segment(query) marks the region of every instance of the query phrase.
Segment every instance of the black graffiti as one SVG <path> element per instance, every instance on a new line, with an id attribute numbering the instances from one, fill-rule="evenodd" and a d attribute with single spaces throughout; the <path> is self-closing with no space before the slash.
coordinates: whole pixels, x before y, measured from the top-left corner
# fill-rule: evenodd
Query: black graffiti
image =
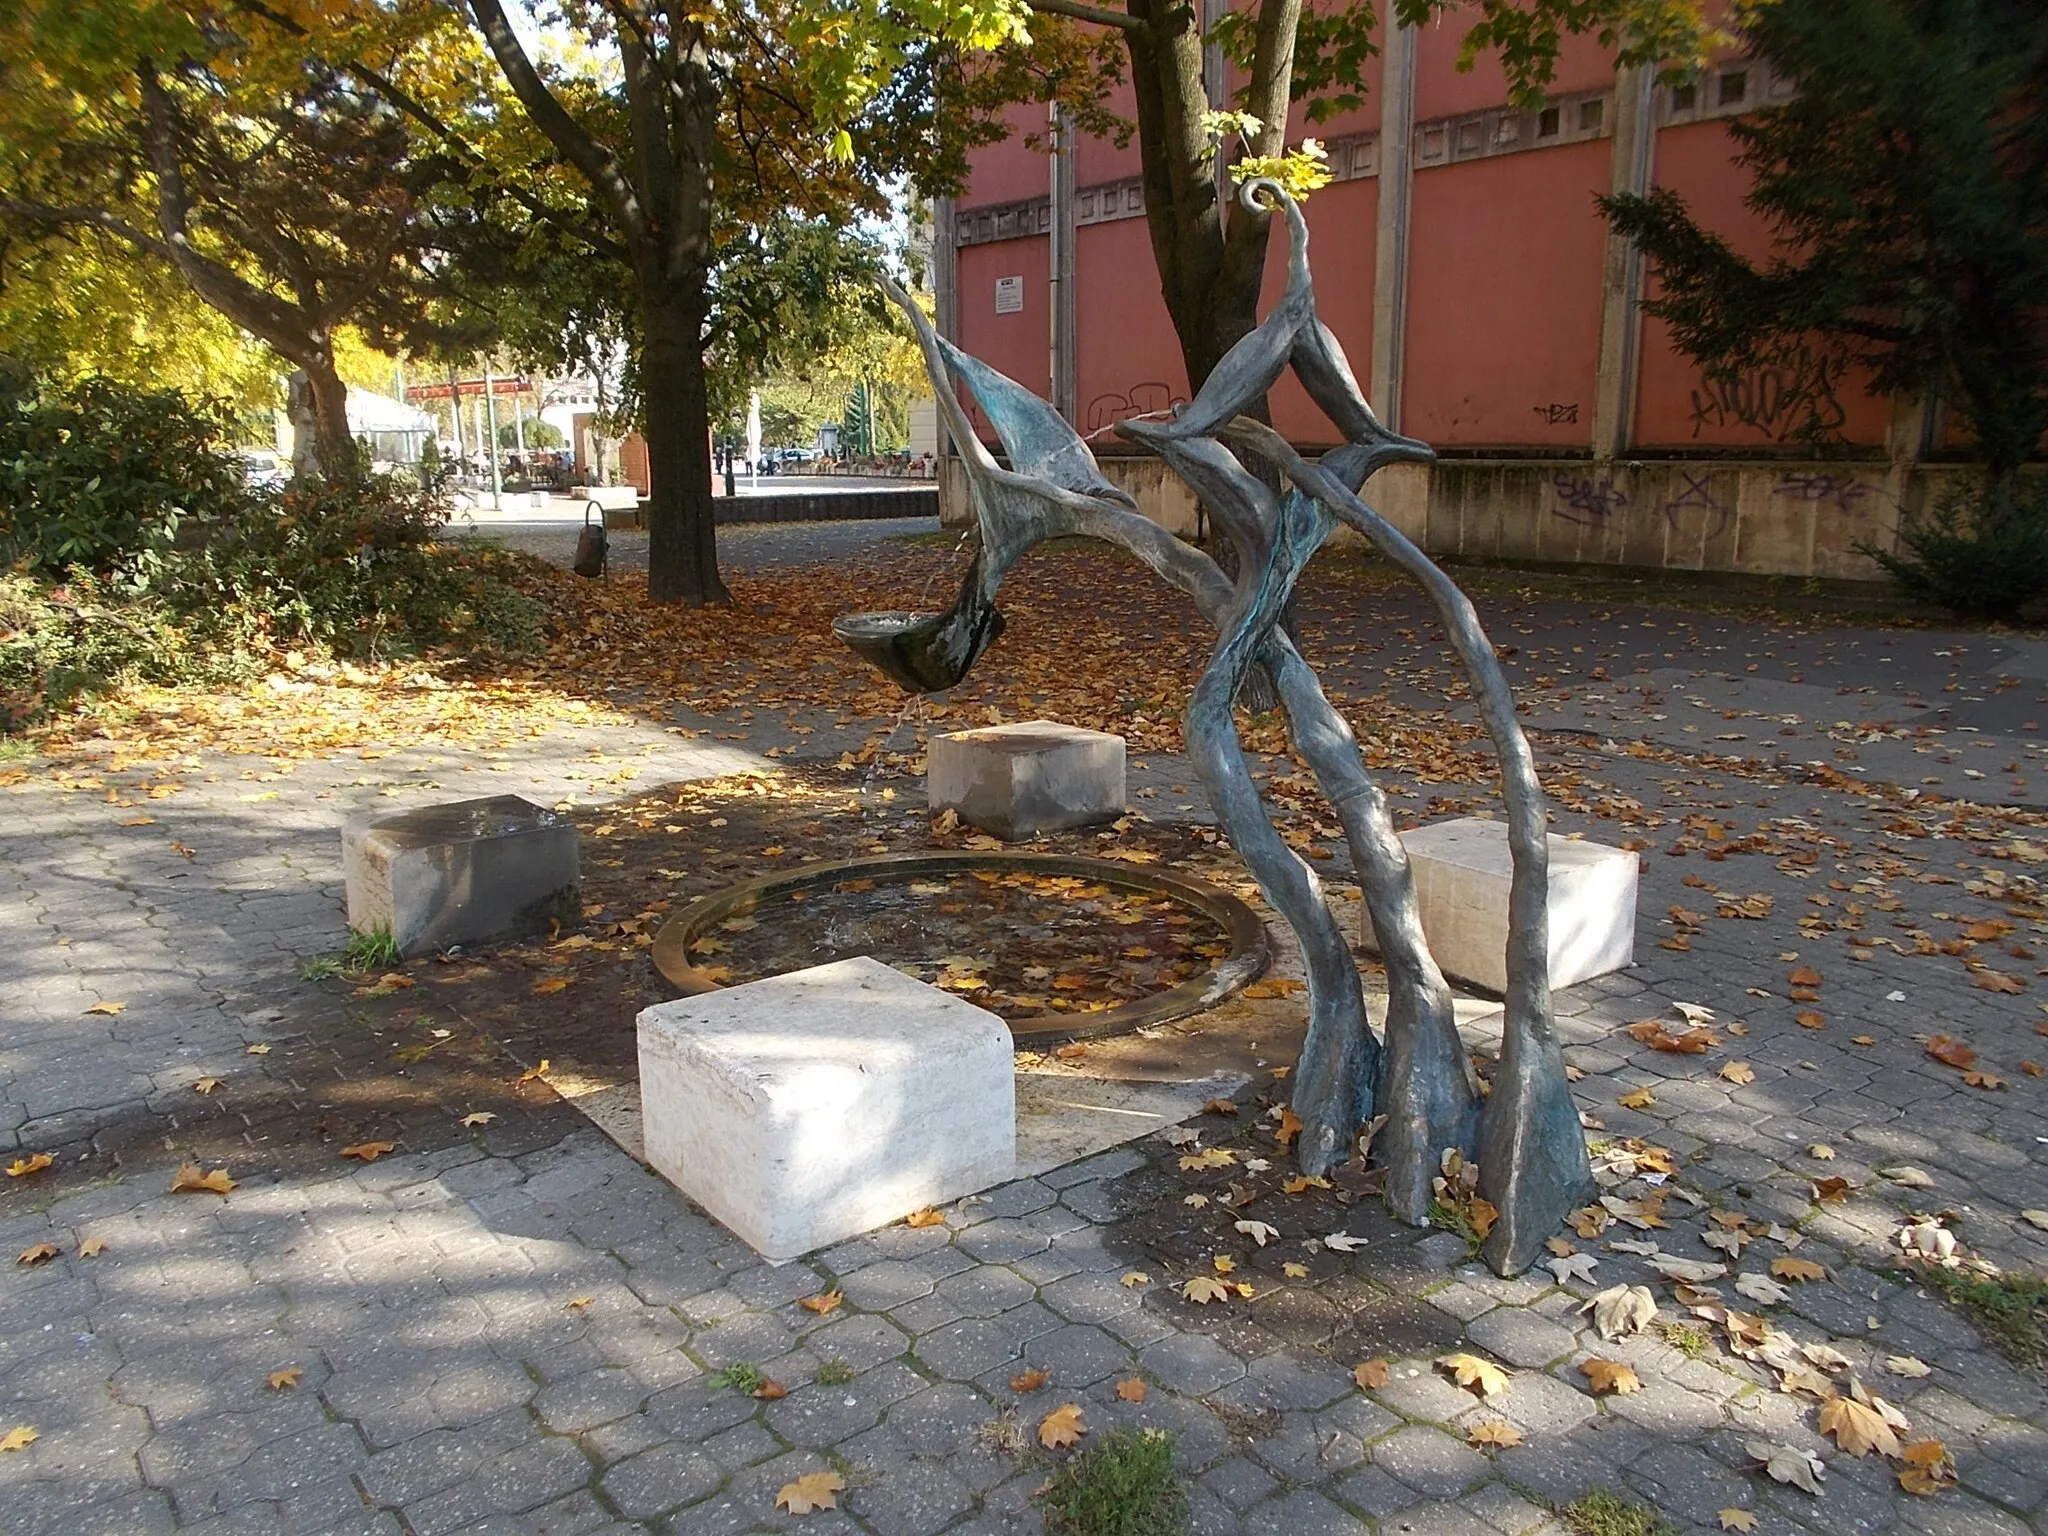
<path id="1" fill-rule="evenodd" d="M 1726 530 L 1734 510 L 1714 494 L 1705 475 L 1697 476 L 1681 471 L 1678 476 L 1684 483 L 1684 490 L 1667 502 L 1665 509 L 1667 521 L 1676 529 L 1680 513 L 1694 509 L 1704 511 L 1711 521 L 1705 535 L 1714 538 Z"/>
<path id="2" fill-rule="evenodd" d="M 1786 472 L 1779 476 L 1773 494 L 1784 498 L 1812 502 L 1832 502 L 1837 510 L 1845 512 L 1871 494 L 1872 488 L 1852 476 L 1823 472 L 1810 473 Z"/>
<path id="3" fill-rule="evenodd" d="M 1845 366 L 1838 360 L 1804 351 L 1785 365 L 1759 368 L 1740 375 L 1706 378 L 1691 391 L 1692 435 L 1697 439 L 1704 428 L 1738 424 L 1760 430 L 1779 442 L 1791 437 L 1826 437 L 1839 430 L 1847 416 L 1835 393 Z"/>
<path id="4" fill-rule="evenodd" d="M 1177 397 L 1169 384 L 1155 381 L 1147 381 L 1131 385 L 1126 393 L 1107 393 L 1096 396 L 1088 403 L 1085 431 L 1093 433 L 1117 421 L 1137 416 L 1166 412 L 1185 402 Z"/>
<path id="5" fill-rule="evenodd" d="M 1561 471 L 1553 474 L 1552 482 L 1559 504 L 1554 510 L 1554 515 L 1581 526 L 1602 526 L 1616 510 L 1627 503 L 1627 495 L 1607 480 Z"/>
<path id="6" fill-rule="evenodd" d="M 1579 420 L 1579 406 L 1578 402 L 1564 403 L 1554 403 L 1533 406 L 1532 410 L 1549 425 L 1575 423 Z"/>

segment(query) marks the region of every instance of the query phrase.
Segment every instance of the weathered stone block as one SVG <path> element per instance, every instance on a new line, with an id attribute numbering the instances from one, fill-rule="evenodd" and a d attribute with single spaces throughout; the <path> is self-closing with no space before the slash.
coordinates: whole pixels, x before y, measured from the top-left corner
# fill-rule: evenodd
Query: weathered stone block
<path id="1" fill-rule="evenodd" d="M 954 810 L 963 821 L 1005 840 L 1026 840 L 1041 833 L 1112 820 L 1125 811 L 1125 743 L 1121 736 L 1040 720 L 980 728 L 935 736 L 929 746 L 928 794 L 933 811 Z"/>
<path id="2" fill-rule="evenodd" d="M 1414 874 L 1419 912 L 1429 949 L 1446 974 L 1497 991 L 1505 991 L 1508 905 L 1512 868 L 1505 823 L 1462 817 L 1401 834 Z M 1638 877 L 1637 854 L 1597 843 L 1549 836 L 1549 984 L 1561 988 L 1632 965 Z M 1369 910 L 1363 920 L 1365 943 L 1374 944 Z"/>
<path id="3" fill-rule="evenodd" d="M 637 1018 L 645 1154 L 650 1164 L 766 1258 L 787 1260 L 1011 1177 L 1015 1140 L 1012 1039 L 1000 1018 L 864 956 L 647 1008 Z"/>
<path id="4" fill-rule="evenodd" d="M 552 919 L 573 920 L 579 902 L 578 839 L 574 825 L 564 816 L 516 796 L 506 795 L 453 803 L 389 816 L 351 820 L 341 829 L 349 927 L 359 932 L 388 931 L 402 954 L 409 955 L 465 943 L 544 932 Z"/>

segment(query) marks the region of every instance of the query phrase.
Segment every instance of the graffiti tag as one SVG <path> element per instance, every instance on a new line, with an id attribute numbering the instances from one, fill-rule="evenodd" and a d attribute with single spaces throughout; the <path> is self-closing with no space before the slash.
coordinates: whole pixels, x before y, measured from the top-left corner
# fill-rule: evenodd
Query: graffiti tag
<path id="1" fill-rule="evenodd" d="M 1185 402 L 1177 398 L 1169 384 L 1155 381 L 1135 383 L 1124 393 L 1111 392 L 1095 396 L 1086 408 L 1086 432 L 1093 433 L 1123 419 L 1168 411 Z"/>
<path id="2" fill-rule="evenodd" d="M 1800 472 L 1786 472 L 1779 476 L 1773 494 L 1784 498 L 1812 502 L 1832 502 L 1837 511 L 1846 512 L 1872 493 L 1872 488 L 1851 475 L 1839 475 L 1829 472 L 1806 473 Z"/>
<path id="3" fill-rule="evenodd" d="M 1838 360 L 1803 351 L 1785 366 L 1772 366 L 1729 377 L 1707 377 L 1691 391 L 1692 435 L 1697 439 L 1704 429 L 1742 425 L 1758 430 L 1781 442 L 1790 437 L 1824 437 L 1840 429 L 1847 416 L 1835 393 L 1845 366 Z"/>
<path id="4" fill-rule="evenodd" d="M 1581 526 L 1603 526 L 1616 509 L 1626 504 L 1628 499 L 1625 493 L 1605 479 L 1560 471 L 1553 474 L 1552 482 L 1559 504 L 1554 510 L 1555 515 Z"/>
<path id="5" fill-rule="evenodd" d="M 1564 403 L 1554 402 L 1546 405 L 1536 405 L 1531 408 L 1546 424 L 1554 425 L 1576 423 L 1579 419 L 1579 406 L 1578 402 Z"/>
<path id="6" fill-rule="evenodd" d="M 1714 537 L 1725 531 L 1733 514 L 1732 508 L 1715 496 L 1705 474 L 1697 476 L 1681 471 L 1678 476 L 1684 483 L 1684 489 L 1667 503 L 1665 509 L 1667 521 L 1676 529 L 1680 513 L 1697 508 L 1707 514 L 1709 521 L 1705 536 Z"/>

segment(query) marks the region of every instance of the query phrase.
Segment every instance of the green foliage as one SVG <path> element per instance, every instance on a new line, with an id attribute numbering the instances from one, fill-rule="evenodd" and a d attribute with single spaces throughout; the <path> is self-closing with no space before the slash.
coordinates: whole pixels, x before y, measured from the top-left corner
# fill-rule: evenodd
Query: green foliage
<path id="1" fill-rule="evenodd" d="M 523 422 L 523 435 L 526 448 L 530 451 L 547 451 L 562 448 L 565 440 L 560 430 L 550 423 L 540 419 L 529 417 Z M 517 422 L 502 422 L 499 428 L 500 447 L 507 450 L 517 449 L 522 431 L 522 424 Z"/>
<path id="2" fill-rule="evenodd" d="M 1825 383 L 1851 364 L 1868 370 L 1875 389 L 1906 398 L 1935 394 L 1959 412 L 1995 485 L 2003 489 L 2048 431 L 2048 352 L 2038 318 L 2048 307 L 2048 9 L 2026 0 L 1955 5 L 1943 0 L 1781 0 L 1746 12 L 1746 34 L 1753 48 L 1796 87 L 1788 99 L 1730 125 L 1754 181 L 1749 203 L 1772 225 L 1776 255 L 1753 263 L 1697 223 L 1675 193 L 1601 199 L 1609 219 L 1651 256 L 1663 293 L 1644 307 L 1670 323 L 1677 343 L 1717 378 L 1763 367 L 1788 368 L 1807 380 L 1810 425 L 1823 428 L 1834 403 Z"/>
<path id="3" fill-rule="evenodd" d="M 821 1365 L 816 1374 L 815 1380 L 822 1385 L 841 1385 L 853 1380 L 855 1373 L 849 1362 L 842 1358 L 834 1358 Z"/>
<path id="4" fill-rule="evenodd" d="M 346 968 L 356 971 L 386 970 L 398 964 L 402 958 L 388 924 L 380 924 L 368 930 L 350 930 L 343 957 Z"/>
<path id="5" fill-rule="evenodd" d="M 1928 1266 L 1917 1273 L 1922 1281 L 1964 1310 L 2001 1352 L 2020 1364 L 2039 1365 L 2048 1362 L 2048 1275 L 2012 1273 L 1986 1277 Z"/>
<path id="6" fill-rule="evenodd" d="M 1188 1528 L 1190 1500 L 1173 1467 L 1174 1435 L 1160 1430 L 1115 1429 L 1079 1456 L 1062 1464 L 1037 1496 L 1043 1510 L 1046 1529 L 1053 1536 L 1181 1536 Z"/>
<path id="7" fill-rule="evenodd" d="M 2020 482 L 2001 498 L 1992 487 L 1968 484 L 1949 487 L 1931 514 L 1908 522 L 1900 533 L 1901 552 L 1895 553 L 1864 545 L 1863 549 L 1909 594 L 1963 614 L 2005 620 L 2048 592 L 2048 485 Z"/>
<path id="8" fill-rule="evenodd" d="M 759 1390 L 766 1378 L 756 1363 L 745 1361 L 731 1363 L 710 1378 L 712 1385 L 751 1394 Z"/>
<path id="9" fill-rule="evenodd" d="M 1599 1489 L 1560 1509 L 1559 1514 L 1567 1528 L 1581 1536 L 1674 1536 L 1673 1530 L 1653 1510 L 1629 1503 L 1608 1490 Z"/>

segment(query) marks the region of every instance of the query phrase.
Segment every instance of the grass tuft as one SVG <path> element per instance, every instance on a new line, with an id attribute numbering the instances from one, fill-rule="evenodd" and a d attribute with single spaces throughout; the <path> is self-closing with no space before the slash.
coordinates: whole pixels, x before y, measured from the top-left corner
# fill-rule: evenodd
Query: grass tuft
<path id="1" fill-rule="evenodd" d="M 388 926 L 379 925 L 369 930 L 351 930 L 343 955 L 343 963 L 347 969 L 359 971 L 377 969 L 388 969 L 400 963 L 402 957 Z"/>
<path id="2" fill-rule="evenodd" d="M 1918 1279 L 1963 1310 L 1999 1351 L 2018 1364 L 2038 1366 L 2048 1361 L 2048 1276 L 2021 1272 L 1991 1278 L 1929 1266 L 1916 1271 Z"/>
<path id="3" fill-rule="evenodd" d="M 711 1378 L 712 1385 L 751 1394 L 759 1390 L 763 1383 L 764 1377 L 758 1365 L 752 1362 L 742 1361 L 730 1364 Z"/>
<path id="4" fill-rule="evenodd" d="M 1037 1496 L 1043 1510 L 1046 1530 L 1053 1536 L 1184 1536 L 1189 1522 L 1189 1498 L 1173 1467 L 1174 1436 L 1164 1431 L 1116 1429 L 1079 1456 L 1061 1465 Z"/>
<path id="5" fill-rule="evenodd" d="M 1603 1488 L 1560 1508 L 1559 1515 L 1569 1529 L 1579 1536 L 1675 1536 L 1675 1532 L 1651 1509 L 1629 1503 Z"/>
<path id="6" fill-rule="evenodd" d="M 815 1378 L 818 1383 L 829 1386 L 844 1384 L 853 1380 L 855 1373 L 849 1362 L 841 1358 L 835 1358 L 820 1365 Z"/>

